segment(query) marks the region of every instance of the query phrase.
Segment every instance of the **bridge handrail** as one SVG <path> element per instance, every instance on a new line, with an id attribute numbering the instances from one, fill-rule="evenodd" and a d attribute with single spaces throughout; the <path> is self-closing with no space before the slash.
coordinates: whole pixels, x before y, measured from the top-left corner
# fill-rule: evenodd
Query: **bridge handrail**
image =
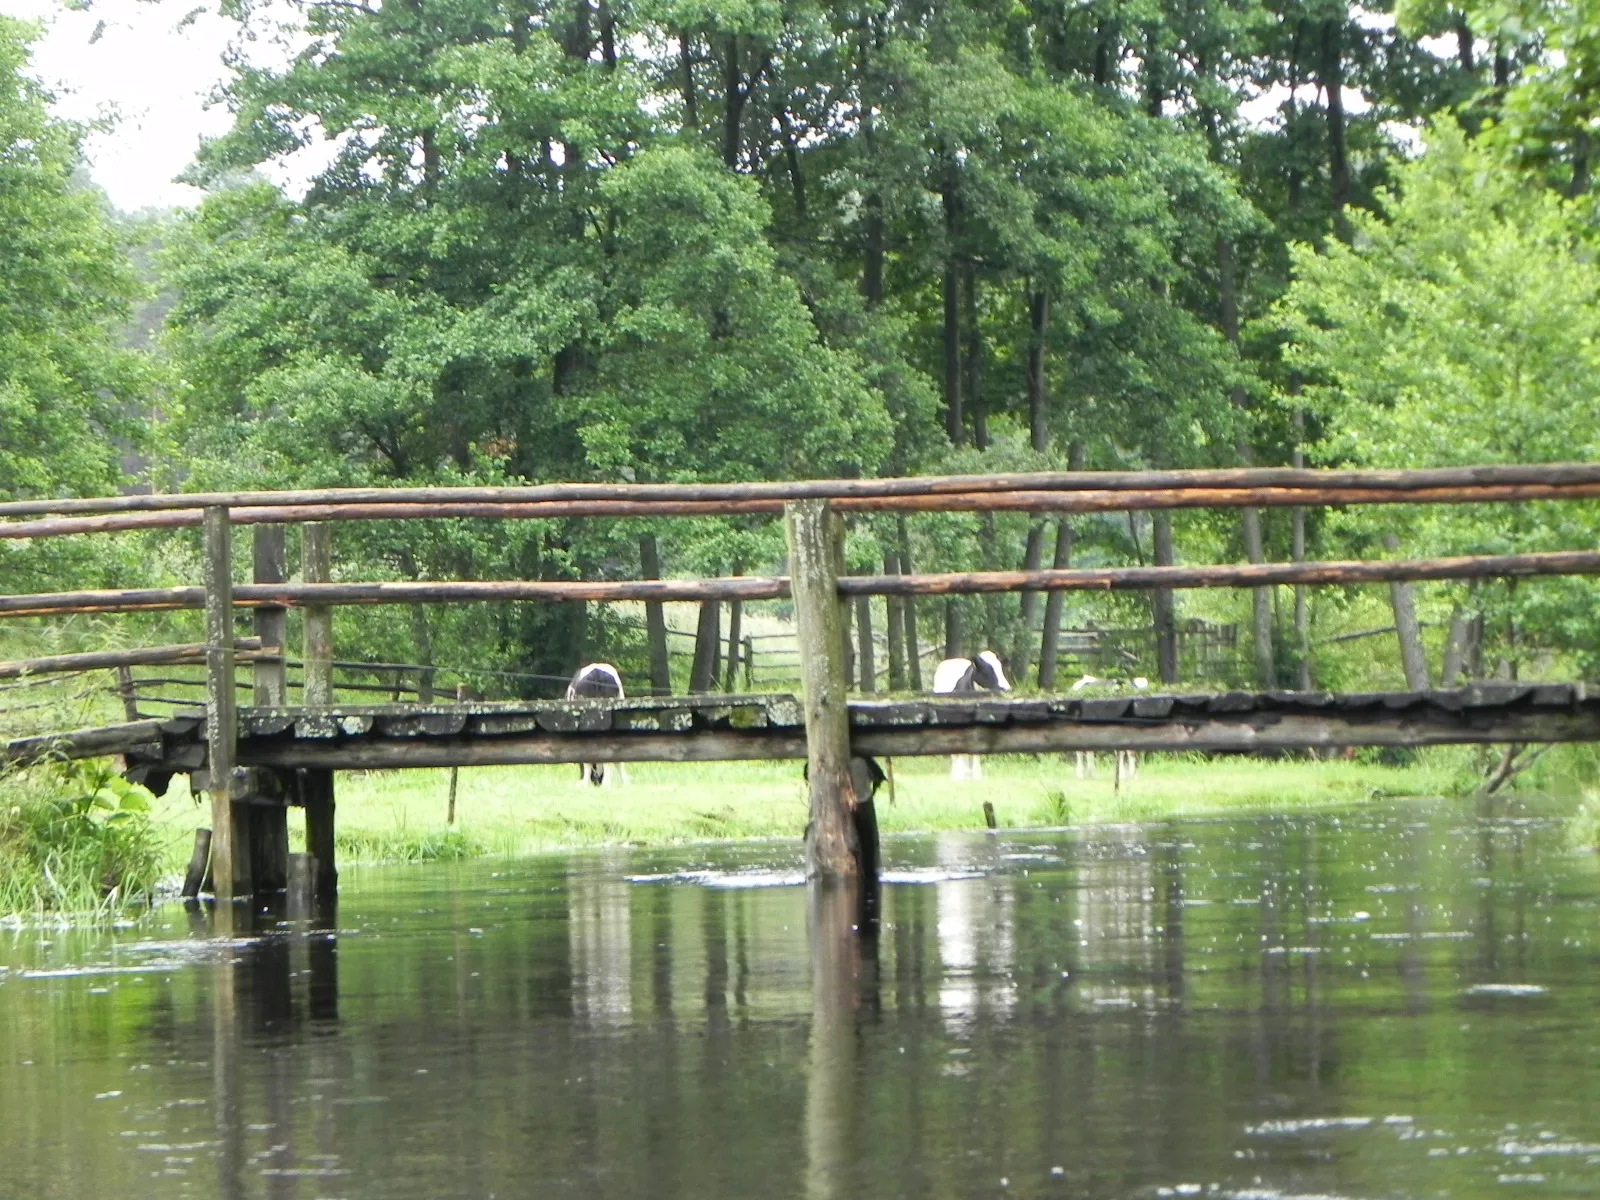
<path id="1" fill-rule="evenodd" d="M 829 480 L 706 483 L 563 483 L 515 487 L 412 487 L 142 494 L 108 497 L 46 497 L 0 502 L 0 538 L 197 525 L 202 509 L 226 507 L 234 524 L 320 520 L 447 517 L 524 517 L 777 514 L 788 501 L 831 498 L 845 511 L 961 511 L 965 510 L 1080 511 L 1225 506 L 1230 507 L 1373 503 L 1459 503 L 1600 497 L 1600 463 L 1492 465 L 1418 470 L 1367 470 L 1278 468 L 1097 472 L 1051 472 Z"/>
<path id="2" fill-rule="evenodd" d="M 839 576 L 836 587 L 841 596 L 978 594 L 1020 591 L 1087 591 L 1263 587 L 1293 584 L 1352 584 L 1600 574 L 1600 551 L 1551 551 L 1517 554 L 1402 560 L 1341 560 L 1292 563 L 1132 566 L 925 574 Z M 419 581 L 239 584 L 231 589 L 234 606 L 267 609 L 348 606 L 532 601 L 573 602 L 764 600 L 790 597 L 788 577 L 738 576 L 702 579 L 579 581 Z M 181 587 L 0 596 L 0 618 L 202 609 L 207 597 L 203 587 Z"/>

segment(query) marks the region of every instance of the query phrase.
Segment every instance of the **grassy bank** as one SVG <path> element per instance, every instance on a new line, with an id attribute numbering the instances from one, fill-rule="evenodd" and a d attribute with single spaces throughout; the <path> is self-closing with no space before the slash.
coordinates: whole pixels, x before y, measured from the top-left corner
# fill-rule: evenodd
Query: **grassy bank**
<path id="1" fill-rule="evenodd" d="M 457 784 L 457 827 L 446 825 L 450 771 L 346 772 L 338 776 L 337 823 L 341 853 L 346 861 L 401 862 L 491 854 L 512 855 L 594 845 L 658 845 L 732 838 L 797 838 L 805 825 L 805 796 L 799 763 L 631 764 L 629 785 L 604 789 L 578 785 L 576 767 L 463 768 Z M 982 782 L 951 782 L 946 759 L 903 759 L 896 762 L 894 796 L 886 785 L 876 797 L 880 826 L 888 833 L 982 828 L 982 802 L 993 802 L 1002 827 L 1050 826 L 1252 810 L 1297 810 L 1357 803 L 1376 796 L 1440 794 L 1462 790 L 1464 759 L 1441 752 L 1400 768 L 1360 762 L 1277 762 L 1242 759 L 1145 758 L 1132 785 L 1114 792 L 1109 756 L 1100 756 L 1098 777 L 1078 781 L 1071 758 L 990 758 Z M 206 809 L 189 801 L 178 780 L 158 811 L 173 864 L 186 855 L 191 829 L 207 820 Z M 300 846 L 299 812 L 291 812 L 292 839 Z"/>
<path id="2" fill-rule="evenodd" d="M 338 779 L 338 832 L 342 862 L 391 863 L 534 853 L 597 845 L 665 845 L 738 838 L 799 839 L 807 814 L 799 763 L 633 764 L 628 785 L 601 789 L 578 785 L 576 767 L 464 768 L 457 782 L 457 825 L 446 824 L 450 771 L 342 772 Z M 1419 753 L 1407 766 L 1357 760 L 1322 762 L 1146 756 L 1132 785 L 1114 791 L 1109 756 L 1100 756 L 1097 777 L 1078 780 L 1070 756 L 989 758 L 983 782 L 952 782 L 945 759 L 902 759 L 895 763 L 895 787 L 878 792 L 879 824 L 886 834 L 982 828 L 982 803 L 991 802 L 1003 827 L 1043 827 L 1257 811 L 1293 811 L 1349 805 L 1386 796 L 1458 794 L 1476 785 L 1472 752 L 1460 748 Z M 209 806 L 193 802 L 181 778 L 144 813 L 141 794 L 118 792 L 118 780 L 84 769 L 0 776 L 0 912 L 89 911 L 141 893 L 162 876 L 172 877 L 186 861 L 195 827 L 209 823 Z M 1553 755 L 1523 782 L 1542 791 L 1568 791 L 1572 765 Z M 291 809 L 291 837 L 296 850 L 304 843 L 300 813 Z M 1593 828 L 1600 832 L 1600 805 L 1591 800 Z"/>

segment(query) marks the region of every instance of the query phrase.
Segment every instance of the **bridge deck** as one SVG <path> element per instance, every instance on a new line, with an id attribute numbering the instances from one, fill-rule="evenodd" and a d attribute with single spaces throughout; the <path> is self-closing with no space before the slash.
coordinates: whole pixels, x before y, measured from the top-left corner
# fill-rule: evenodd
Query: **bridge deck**
<path id="1" fill-rule="evenodd" d="M 1361 745 L 1406 746 L 1459 743 L 1600 741 L 1600 698 L 1582 684 L 1485 684 L 1447 691 L 1347 694 L 1289 692 L 1149 695 L 1109 698 L 932 697 L 850 702 L 851 750 L 872 757 L 1114 749 L 1242 751 Z M 278 768 L 366 769 L 623 761 L 697 761 L 805 758 L 804 709 L 796 697 L 782 694 L 434 705 L 343 706 L 327 709 L 240 707 L 238 757 L 239 765 Z M 162 786 L 171 774 L 205 772 L 205 722 L 189 715 L 10 742 L 0 754 L 6 760 L 121 754 L 131 775 Z"/>

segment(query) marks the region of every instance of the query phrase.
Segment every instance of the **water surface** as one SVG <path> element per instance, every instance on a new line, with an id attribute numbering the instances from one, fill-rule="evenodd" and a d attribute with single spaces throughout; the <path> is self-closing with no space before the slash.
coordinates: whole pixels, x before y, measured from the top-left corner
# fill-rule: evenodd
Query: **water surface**
<path id="1" fill-rule="evenodd" d="M 350 870 L 330 928 L 263 920 L 264 932 L 216 940 L 208 916 L 169 905 L 151 922 L 113 933 L 0 931 L 0 1197 L 1153 1197 L 1492 1197 L 1600 1195 L 1600 862 L 1569 851 L 1560 822 L 1518 812 L 1480 817 L 1469 804 L 1408 802 L 1330 814 L 890 841 L 878 937 L 849 934 L 847 913 L 809 914 L 794 843 L 585 854 L 451 867 Z"/>

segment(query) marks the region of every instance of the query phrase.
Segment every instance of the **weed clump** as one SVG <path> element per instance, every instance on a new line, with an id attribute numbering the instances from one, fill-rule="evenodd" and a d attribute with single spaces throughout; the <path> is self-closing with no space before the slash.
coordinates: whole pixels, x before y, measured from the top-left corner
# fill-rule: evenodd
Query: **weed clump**
<path id="1" fill-rule="evenodd" d="M 152 795 L 143 787 L 125 780 L 108 766 L 82 763 L 49 763 L 25 770 L 0 772 L 0 913 L 46 912 L 81 913 L 104 912 L 134 901 L 148 901 L 162 876 L 163 847 L 151 819 Z"/>

